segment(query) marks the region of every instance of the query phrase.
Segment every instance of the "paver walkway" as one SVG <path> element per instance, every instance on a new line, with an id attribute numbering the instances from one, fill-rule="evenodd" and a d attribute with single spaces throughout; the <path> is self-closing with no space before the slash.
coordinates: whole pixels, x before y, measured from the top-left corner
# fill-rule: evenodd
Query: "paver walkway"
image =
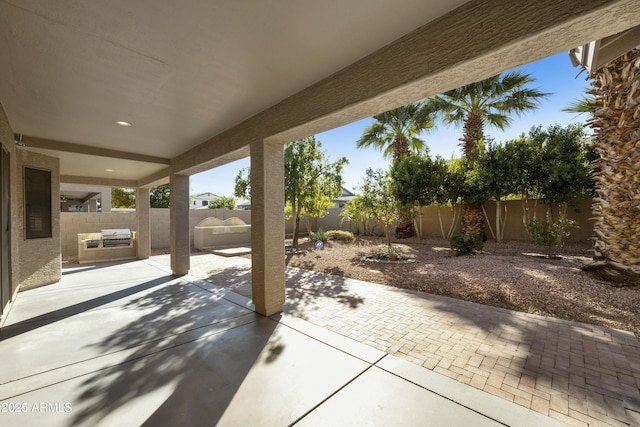
<path id="1" fill-rule="evenodd" d="M 284 311 L 323 327 L 495 395 L 576 426 L 640 426 L 640 342 L 631 332 L 534 315 L 428 294 L 400 289 L 294 268 L 287 268 L 287 301 Z M 250 297 L 250 261 L 243 258 L 226 258 L 208 254 L 193 254 L 190 274 Z M 167 264 L 169 256 L 154 256 L 154 260 Z"/>

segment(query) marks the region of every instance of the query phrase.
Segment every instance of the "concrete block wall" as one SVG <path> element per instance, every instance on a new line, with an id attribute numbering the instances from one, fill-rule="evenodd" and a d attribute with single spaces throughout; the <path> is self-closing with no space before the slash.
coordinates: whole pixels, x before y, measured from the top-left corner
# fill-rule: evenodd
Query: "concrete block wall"
<path id="1" fill-rule="evenodd" d="M 591 199 L 578 201 L 575 208 L 570 206 L 567 210 L 567 217 L 577 222 L 579 228 L 570 228 L 570 235 L 565 242 L 589 242 L 593 234 L 593 225 L 591 205 Z M 529 241 L 530 239 L 523 222 L 523 212 L 522 201 L 518 200 L 502 202 L 507 208 L 507 216 L 504 236 L 504 240 Z M 430 206 L 422 208 L 422 223 L 423 235 L 431 237 L 442 237 L 438 215 L 438 210 L 442 219 L 442 225 L 446 234 L 451 224 L 451 209 L 447 207 Z M 491 201 L 484 203 L 491 226 L 495 232 L 495 215 L 496 203 Z M 536 216 L 539 221 L 546 218 L 546 206 L 539 201 L 536 205 Z M 487 237 L 492 240 L 492 235 L 487 224 L 485 230 Z M 459 222 L 454 234 L 461 234 L 461 226 Z M 557 205 L 553 211 L 556 219 L 558 214 Z M 534 203 L 530 200 L 528 206 L 533 209 Z"/>
<path id="2" fill-rule="evenodd" d="M 96 232 L 108 228 L 126 228 L 136 231 L 136 213 L 80 213 L 62 212 L 60 220 L 62 256 L 77 256 L 77 233 Z M 578 211 L 569 206 L 567 213 L 569 218 L 577 221 L 580 227 L 572 230 L 567 242 L 589 242 L 593 233 L 593 225 L 591 209 L 591 200 L 583 200 L 578 203 Z M 151 227 L 151 249 L 165 249 L 170 247 L 170 209 L 152 208 L 150 212 Z M 189 210 L 190 236 L 191 247 L 194 248 L 194 227 L 203 220 L 209 217 L 215 217 L 223 220 L 232 217 L 237 217 L 250 224 L 252 211 L 216 209 Z M 430 206 L 422 209 L 422 227 L 424 236 L 441 237 L 440 224 L 438 218 L 438 209 L 446 232 L 451 222 L 451 210 L 445 207 Z M 522 222 L 522 201 L 507 201 L 507 226 L 504 239 L 528 241 L 529 237 Z M 356 227 L 348 222 L 341 222 L 342 208 L 331 208 L 326 216 L 312 221 L 312 230 L 320 228 L 324 230 L 340 229 L 355 232 Z M 495 203 L 489 201 L 486 206 L 488 216 L 493 222 L 495 213 Z M 537 219 L 544 219 L 546 207 L 538 202 L 537 209 Z M 380 225 L 371 224 L 370 228 L 374 230 L 373 235 L 385 232 Z M 286 233 L 292 233 L 292 221 L 288 220 L 285 224 Z M 306 224 L 304 219 L 301 223 L 301 232 L 306 232 Z M 486 233 L 490 239 L 491 234 L 487 226 Z M 460 224 L 455 233 L 460 234 Z"/>
<path id="3" fill-rule="evenodd" d="M 570 206 L 567 210 L 567 217 L 576 221 L 579 227 L 570 229 L 570 235 L 565 241 L 570 242 L 589 242 L 593 235 L 593 225 L 591 205 L 591 199 L 578 201 L 575 208 Z M 442 237 L 439 215 L 442 220 L 442 227 L 447 234 L 452 221 L 451 209 L 447 207 L 430 206 L 421 208 L 421 219 L 423 235 L 429 237 Z M 530 239 L 522 220 L 523 214 L 522 201 L 518 200 L 501 202 L 508 207 L 504 240 L 529 241 Z M 340 229 L 354 232 L 358 231 L 356 225 L 341 221 L 340 213 L 345 209 L 337 208 L 331 208 L 325 217 L 317 219 L 314 229 L 321 228 L 325 230 Z M 491 226 L 495 231 L 495 202 L 489 201 L 485 205 Z M 545 220 L 547 206 L 538 201 L 536 208 L 537 220 Z M 385 232 L 380 224 L 370 224 L 368 228 L 374 232 L 370 233 L 375 235 Z M 453 234 L 461 234 L 461 226 L 459 222 Z M 485 231 L 488 237 L 492 239 L 491 233 L 488 224 Z M 529 207 L 533 209 L 534 203 L 529 200 Z M 557 218 L 557 205 L 554 209 L 555 218 Z"/>

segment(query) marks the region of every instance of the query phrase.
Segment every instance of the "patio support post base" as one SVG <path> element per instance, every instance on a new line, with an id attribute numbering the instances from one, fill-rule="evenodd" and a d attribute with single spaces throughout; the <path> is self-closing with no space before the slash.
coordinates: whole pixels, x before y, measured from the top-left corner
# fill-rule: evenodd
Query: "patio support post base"
<path id="1" fill-rule="evenodd" d="M 256 312 L 265 316 L 269 316 L 281 312 L 285 301 L 284 204 L 284 152 L 283 145 L 279 143 L 269 143 L 262 141 L 255 141 L 250 144 L 251 156 L 251 237 L 252 259 L 252 297 Z"/>
<path id="2" fill-rule="evenodd" d="M 137 259 L 148 259 L 151 253 L 150 214 L 150 190 L 147 188 L 136 188 L 136 221 Z"/>
<path id="3" fill-rule="evenodd" d="M 172 174 L 170 176 L 170 237 L 171 259 L 171 267 L 173 275 L 179 276 L 188 274 L 190 266 L 190 237 L 189 214 L 189 175 Z"/>

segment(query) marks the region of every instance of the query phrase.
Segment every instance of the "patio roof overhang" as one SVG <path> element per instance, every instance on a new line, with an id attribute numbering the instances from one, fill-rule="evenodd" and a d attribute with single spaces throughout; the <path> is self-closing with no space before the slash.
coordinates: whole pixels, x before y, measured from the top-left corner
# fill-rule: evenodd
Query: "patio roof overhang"
<path id="1" fill-rule="evenodd" d="M 333 128 L 579 45 L 640 25 L 636 0 L 549 1 L 409 0 L 387 3 L 347 0 L 336 3 L 306 1 L 282 2 L 208 2 L 190 1 L 179 6 L 154 0 L 91 2 L 69 4 L 0 0 L 0 51 L 6 54 L 0 66 L 0 99 L 15 133 L 27 148 L 60 158 L 62 182 L 146 187 L 165 181 L 171 172 L 191 174 L 247 156 L 252 140 L 285 142 Z M 129 121 L 132 126 L 118 126 L 116 121 Z"/>

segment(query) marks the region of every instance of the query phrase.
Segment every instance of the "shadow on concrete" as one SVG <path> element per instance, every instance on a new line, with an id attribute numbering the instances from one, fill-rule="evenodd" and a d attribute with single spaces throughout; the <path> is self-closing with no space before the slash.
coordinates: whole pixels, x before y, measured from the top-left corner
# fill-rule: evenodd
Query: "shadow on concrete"
<path id="1" fill-rule="evenodd" d="M 263 351 L 267 351 L 266 363 L 273 363 L 285 350 L 283 344 L 273 336 L 277 323 L 269 319 L 260 317 L 231 303 L 217 298 L 210 293 L 195 286 L 178 284 L 161 288 L 126 304 L 121 310 L 134 310 L 143 313 L 137 320 L 122 327 L 100 342 L 92 345 L 102 354 L 124 350 L 130 353 L 123 362 L 92 374 L 82 382 L 78 397 L 83 403 L 73 420 L 73 425 L 90 425 L 115 413 L 125 413 L 135 400 L 137 413 L 144 412 L 145 425 L 215 425 L 221 418 L 249 371 L 254 365 Z"/>
<path id="2" fill-rule="evenodd" d="M 171 275 L 146 282 L 118 291 L 66 307 L 48 312 L 39 316 L 33 317 L 0 329 L 0 341 L 11 338 L 36 329 L 59 321 L 69 317 L 75 315 L 106 305 L 135 294 L 164 284 L 174 279 Z"/>
<path id="3" fill-rule="evenodd" d="M 62 275 L 69 275 L 79 273 L 83 273 L 88 271 L 102 269 L 108 266 L 117 265 L 117 263 L 102 263 L 98 264 L 79 264 L 75 266 L 65 266 L 62 271 Z"/>
<path id="4" fill-rule="evenodd" d="M 351 309 L 355 309 L 365 301 L 364 297 L 351 292 L 348 287 L 348 280 L 338 275 L 344 272 L 336 268 L 333 272 L 335 274 L 320 273 L 302 268 L 286 268 L 286 302 L 283 311 L 307 320 L 306 311 L 313 310 L 320 298 L 330 298 Z M 202 279 L 251 299 L 251 271 L 250 266 L 243 267 L 230 267 L 218 270 L 209 270 Z"/>

